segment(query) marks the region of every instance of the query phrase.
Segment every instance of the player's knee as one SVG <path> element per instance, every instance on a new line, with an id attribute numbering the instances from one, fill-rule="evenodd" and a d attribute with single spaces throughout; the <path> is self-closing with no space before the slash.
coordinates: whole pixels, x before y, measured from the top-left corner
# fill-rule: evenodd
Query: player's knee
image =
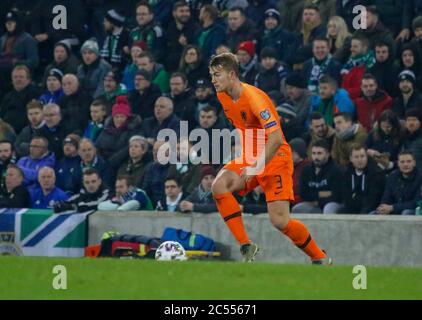
<path id="1" fill-rule="evenodd" d="M 222 194 L 228 192 L 227 187 L 227 183 L 226 185 L 225 179 L 217 178 L 213 181 L 211 188 L 212 192 L 213 195 L 217 195 Z"/>
<path id="2" fill-rule="evenodd" d="M 270 221 L 273 226 L 277 229 L 281 231 L 283 231 L 286 227 L 289 221 L 290 217 L 288 212 L 284 212 L 283 210 L 279 210 L 276 212 L 270 212 Z"/>

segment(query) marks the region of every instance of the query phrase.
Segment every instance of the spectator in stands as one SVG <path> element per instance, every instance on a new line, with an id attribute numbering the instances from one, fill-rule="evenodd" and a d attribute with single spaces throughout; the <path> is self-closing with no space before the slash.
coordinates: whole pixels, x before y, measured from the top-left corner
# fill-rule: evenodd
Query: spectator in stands
<path id="1" fill-rule="evenodd" d="M 64 94 L 62 87 L 62 81 L 63 75 L 61 71 L 57 69 L 51 69 L 47 76 L 46 83 L 46 89 L 48 90 L 43 93 L 39 99 L 43 105 L 49 104 L 50 103 L 59 104 Z"/>
<path id="2" fill-rule="evenodd" d="M 286 77 L 285 85 L 286 89 L 287 99 L 286 103 L 292 106 L 294 110 L 296 115 L 295 120 L 301 127 L 305 127 L 305 123 L 308 119 L 312 98 L 314 95 L 307 88 L 306 80 L 300 72 L 293 72 Z"/>
<path id="3" fill-rule="evenodd" d="M 26 108 L 27 110 L 26 114 L 28 119 L 29 125 L 25 127 L 17 137 L 15 143 L 16 152 L 18 157 L 27 156 L 29 152 L 29 146 L 31 139 L 35 136 L 41 135 L 42 129 L 45 125 L 43 113 L 43 106 L 39 100 L 33 100 L 28 103 Z"/>
<path id="4" fill-rule="evenodd" d="M 195 89 L 195 95 L 191 102 L 187 107 L 184 112 L 182 119 L 188 121 L 189 131 L 193 130 L 194 128 L 198 127 L 200 120 L 200 114 L 203 109 L 209 107 L 215 109 L 214 114 L 218 117 L 222 109 L 220 104 L 215 95 L 212 83 L 207 79 L 199 79 L 196 84 Z M 217 123 L 218 118 L 216 118 Z M 211 127 L 215 124 L 213 123 Z"/>
<path id="5" fill-rule="evenodd" d="M 103 80 L 104 84 L 104 93 L 97 98 L 106 102 L 107 110 L 107 115 L 111 115 L 112 108 L 116 101 L 117 97 L 123 96 L 127 95 L 127 90 L 125 86 L 121 82 L 121 74 L 119 70 L 113 69 L 107 73 Z"/>
<path id="6" fill-rule="evenodd" d="M 77 71 L 77 76 L 80 82 L 82 88 L 87 91 L 89 95 L 95 99 L 104 93 L 104 86 L 103 81 L 107 73 L 112 69 L 110 64 L 101 58 L 100 55 L 98 43 L 93 39 L 89 39 L 83 44 L 81 48 L 82 62 Z"/>
<path id="7" fill-rule="evenodd" d="M 385 190 L 379 205 L 372 214 L 378 214 L 387 215 L 392 214 L 411 215 L 415 215 L 416 204 L 420 197 L 420 193 L 422 182 L 422 176 L 416 165 L 415 157 L 412 152 L 407 151 L 403 151 L 399 154 L 398 161 L 398 170 L 395 171 L 387 178 Z"/>
<path id="8" fill-rule="evenodd" d="M 144 41 L 157 62 L 162 63 L 166 53 L 166 41 L 163 30 L 159 24 L 154 21 L 154 13 L 151 7 L 147 1 L 142 1 L 137 4 L 136 9 L 136 15 L 137 27 L 133 29 L 130 33 L 129 40 L 129 46 L 136 41 Z M 129 52 L 129 47 L 127 46 L 125 50 L 127 55 Z"/>
<path id="9" fill-rule="evenodd" d="M 162 93 L 167 93 L 170 91 L 169 80 L 169 74 L 167 73 L 162 65 L 155 62 L 155 58 L 148 52 L 146 52 L 141 54 L 138 58 L 138 68 L 143 69 L 147 71 L 151 74 L 152 83 L 158 85 Z"/>
<path id="10" fill-rule="evenodd" d="M 320 12 L 318 7 L 314 4 L 310 4 L 305 6 L 302 14 L 302 25 L 300 33 L 300 43 L 297 50 L 292 51 L 292 56 L 287 60 L 291 64 L 295 64 L 300 65 L 304 63 L 308 59 L 312 58 L 312 43 L 315 38 L 325 36 L 327 32 L 326 26 L 322 22 Z"/>
<path id="11" fill-rule="evenodd" d="M 68 126 L 67 120 L 63 119 L 60 108 L 57 104 L 48 104 L 43 106 L 43 115 L 45 122 L 45 126 L 41 130 L 41 135 L 48 139 L 49 145 L 49 150 L 53 152 L 58 160 L 63 156 L 62 143 L 65 137 L 72 131 Z"/>
<path id="12" fill-rule="evenodd" d="M 141 187 L 148 195 L 152 202 L 155 208 L 159 200 L 163 198 L 164 194 L 164 182 L 166 177 L 168 176 L 169 164 L 164 164 L 160 163 L 157 153 L 165 150 L 164 154 L 168 155 L 169 144 L 162 141 L 156 141 L 153 146 L 153 157 L 154 161 L 149 164 L 145 169 L 145 173 L 144 177 L 142 181 Z"/>
<path id="13" fill-rule="evenodd" d="M 7 123 L 0 118 L 0 140 L 8 140 L 14 143 L 16 138 L 16 135 L 13 128 Z"/>
<path id="14" fill-rule="evenodd" d="M 177 147 L 177 163 L 170 164 L 168 172 L 168 176 L 175 176 L 179 178 L 182 182 L 182 187 L 184 192 L 191 194 L 200 182 L 202 165 L 198 164 L 193 164 L 192 159 L 194 156 L 192 152 L 192 143 L 187 139 L 183 138 L 178 142 Z"/>
<path id="15" fill-rule="evenodd" d="M 346 168 L 349 164 L 349 160 L 350 148 L 352 144 L 362 144 L 365 142 L 367 135 L 366 130 L 358 123 L 353 123 L 352 116 L 348 113 L 339 113 L 334 115 L 334 119 L 335 129 L 336 133 L 334 139 L 331 153 L 333 160 L 337 162 L 342 168 Z"/>
<path id="16" fill-rule="evenodd" d="M 237 49 L 237 55 L 239 62 L 239 68 L 240 74 L 242 81 L 247 83 L 253 85 L 257 74 L 259 65 L 258 64 L 258 58 L 255 51 L 255 45 L 253 41 L 245 41 L 240 43 Z"/>
<path id="17" fill-rule="evenodd" d="M 174 109 L 174 113 L 177 117 L 181 118 L 186 110 L 193 105 L 193 93 L 189 85 L 186 75 L 180 72 L 176 72 L 171 75 L 170 80 L 170 96 L 173 101 Z"/>
<path id="18" fill-rule="evenodd" d="M 255 40 L 256 35 L 256 31 L 254 23 L 246 17 L 244 9 L 240 7 L 234 7 L 229 10 L 228 17 L 228 25 L 227 29 L 226 42 L 231 50 L 234 52 L 237 48 L 240 43 L 246 41 L 251 41 Z"/>
<path id="19" fill-rule="evenodd" d="M 15 164 L 17 160 L 14 154 L 14 150 L 13 145 L 10 141 L 6 140 L 0 140 L 0 195 L 8 193 L 7 192 L 6 183 L 6 179 L 7 169 L 10 164 Z"/>
<path id="20" fill-rule="evenodd" d="M 31 100 L 36 99 L 40 96 L 39 91 L 35 85 L 31 83 L 31 78 L 29 69 L 25 66 L 19 65 L 12 70 L 12 78 L 13 90 L 7 93 L 3 98 L 0 108 L 0 118 L 1 118 L 12 126 L 18 135 L 27 124 L 27 119 L 21 115 L 26 114 L 26 106 Z"/>
<path id="21" fill-rule="evenodd" d="M 340 62 L 343 65 L 348 60 L 350 53 L 351 40 L 352 38 L 347 25 L 344 19 L 340 16 L 332 16 L 329 20 L 327 26 L 327 37 L 329 42 L 330 48 L 330 52 L 336 60 Z"/>
<path id="22" fill-rule="evenodd" d="M 343 201 L 344 207 L 341 209 L 341 213 L 352 214 L 368 214 L 377 208 L 383 194 L 385 185 L 385 174 L 368 155 L 364 145 L 353 145 L 350 149 L 350 164 L 344 174 L 343 179 Z"/>
<path id="23" fill-rule="evenodd" d="M 336 80 L 338 86 L 341 80 L 340 71 L 341 67 L 339 62 L 334 59 L 330 53 L 329 42 L 327 38 L 323 37 L 318 37 L 314 39 L 312 46 L 313 57 L 304 63 L 303 72 L 304 76 L 308 81 L 308 88 L 312 93 L 318 94 L 319 90 L 319 81 L 323 75 L 329 75 Z"/>
<path id="24" fill-rule="evenodd" d="M 106 104 L 104 101 L 97 99 L 92 102 L 90 109 L 90 116 L 91 120 L 89 121 L 88 125 L 85 130 L 84 135 L 85 138 L 89 139 L 95 143 L 97 138 L 104 128 L 104 123 L 107 115 Z"/>
<path id="25" fill-rule="evenodd" d="M 188 3 L 184 1 L 176 1 L 173 6 L 172 11 L 173 18 L 170 22 L 167 28 L 166 33 L 167 42 L 166 69 L 172 72 L 176 71 L 179 66 L 179 62 L 183 52 L 187 45 L 195 43 L 196 36 L 199 29 L 199 27 L 192 17 L 191 11 Z"/>
<path id="26" fill-rule="evenodd" d="M 81 187 L 81 178 L 79 173 L 81 164 L 81 159 L 79 155 L 78 156 L 79 143 L 81 139 L 80 137 L 74 134 L 70 134 L 63 140 L 63 152 L 64 156 L 56 165 L 55 170 L 57 179 L 56 184 L 58 187 L 68 194 L 72 195 L 78 193 Z"/>
<path id="27" fill-rule="evenodd" d="M 203 166 L 201 172 L 201 178 L 200 183 L 185 200 L 181 201 L 180 205 L 181 212 L 185 213 L 189 212 L 206 213 L 212 213 L 217 212 L 217 208 L 212 195 L 211 187 L 214 180 L 216 176 L 216 172 L 212 166 Z"/>
<path id="28" fill-rule="evenodd" d="M 385 41 L 378 40 L 375 44 L 375 54 L 376 62 L 373 67 L 369 69 L 369 73 L 375 76 L 380 89 L 385 91 L 392 97 L 396 97 L 398 92 L 397 87 L 397 80 L 399 73 L 399 66 L 395 62 L 395 54 L 394 43 L 390 43 Z"/>
<path id="29" fill-rule="evenodd" d="M 173 129 L 178 135 L 180 128 L 180 119 L 174 114 L 174 110 L 173 101 L 169 98 L 165 97 L 161 97 L 156 100 L 154 110 L 154 116 L 146 119 L 142 122 L 141 129 L 141 134 L 148 139 L 148 142 L 152 145 L 157 139 L 158 133 L 163 129 Z"/>
<path id="30" fill-rule="evenodd" d="M 89 107 L 91 103 L 92 99 L 80 86 L 78 78 L 73 74 L 66 74 L 63 78 L 62 83 L 64 95 L 60 101 L 60 106 L 62 117 L 67 121 L 67 126 L 72 130 L 78 132 L 81 136 L 85 129 L 88 124 L 89 118 Z"/>
<path id="31" fill-rule="evenodd" d="M 49 167 L 54 168 L 56 160 L 54 153 L 50 152 L 48 149 L 49 142 L 46 138 L 38 136 L 34 136 L 31 140 L 29 148 L 29 156 L 20 158 L 17 164 L 24 174 L 24 186 L 31 186 L 37 182 L 38 174 L 39 169 L 43 167 Z"/>
<path id="32" fill-rule="evenodd" d="M 145 191 L 136 187 L 132 180 L 130 176 L 117 176 L 115 187 L 116 192 L 114 197 L 109 200 L 99 203 L 98 208 L 99 211 L 132 211 L 141 210 L 145 211 L 149 210 L 153 210 L 151 201 Z"/>
<path id="33" fill-rule="evenodd" d="M 0 70 L 6 74 L 9 74 L 15 65 L 25 65 L 32 70 L 34 70 L 38 67 L 39 61 L 37 42 L 29 33 L 25 32 L 24 22 L 19 17 L 17 11 L 9 11 L 6 15 L 5 24 L 6 32 L 0 39 L 0 58 L 1 56 Z"/>
<path id="34" fill-rule="evenodd" d="M 143 41 L 135 41 L 134 43 L 133 41 L 130 51 L 131 59 L 131 63 L 127 65 L 124 71 L 123 77 L 122 84 L 126 86 L 127 90 L 130 91 L 134 89 L 135 84 L 134 82 L 135 76 L 138 70 L 139 70 L 138 65 L 138 60 L 141 54 L 147 51 L 147 46 L 145 42 Z"/>
<path id="35" fill-rule="evenodd" d="M 365 0 L 350 0 L 345 2 L 341 1 L 336 1 L 336 11 L 337 15 L 343 17 L 347 25 L 349 30 L 354 30 L 353 23 L 354 20 L 356 16 L 355 9 L 354 8 L 358 5 L 367 5 L 369 1 Z"/>
<path id="36" fill-rule="evenodd" d="M 362 95 L 358 98 L 355 101 L 358 122 L 368 131 L 372 130 L 373 126 L 378 119 L 382 112 L 386 110 L 391 108 L 393 102 L 391 97 L 384 91 L 380 89 L 377 81 L 375 77 L 371 74 L 365 74 L 362 79 L 361 87 Z"/>
<path id="37" fill-rule="evenodd" d="M 307 147 L 307 152 L 308 158 L 311 158 L 312 152 L 312 146 L 315 141 L 320 140 L 324 140 L 327 144 L 331 153 L 333 141 L 334 141 L 335 131 L 331 126 L 328 126 L 322 114 L 318 113 L 319 112 L 315 112 L 310 114 L 310 128 L 309 132 L 304 133 L 302 137 L 306 143 Z"/>
<path id="38" fill-rule="evenodd" d="M 46 67 L 44 75 L 44 81 L 46 81 L 49 74 L 52 69 L 57 69 L 61 71 L 63 75 L 72 74 L 76 75 L 78 67 L 80 63 L 78 59 L 72 53 L 71 49 L 69 45 L 66 41 L 60 41 L 55 44 L 54 49 L 54 60 Z"/>
<path id="39" fill-rule="evenodd" d="M 347 91 L 352 99 L 356 99 L 360 94 L 360 88 L 362 77 L 366 73 L 374 66 L 376 62 L 373 50 L 369 50 L 369 41 L 366 37 L 354 35 L 351 41 L 351 54 L 349 59 L 346 63 L 342 68 L 341 72 L 342 78 L 342 83 L 341 87 Z"/>
<path id="40" fill-rule="evenodd" d="M 307 150 L 305 141 L 301 138 L 295 138 L 288 142 L 291 147 L 294 166 L 293 183 L 294 194 L 295 200 L 291 203 L 294 205 L 303 201 L 300 196 L 300 179 L 303 168 L 311 163 L 307 156 Z"/>
<path id="41" fill-rule="evenodd" d="M 60 213 L 68 211 L 76 211 L 79 213 L 83 213 L 97 210 L 99 204 L 104 201 L 108 199 L 109 194 L 109 190 L 105 187 L 103 183 L 100 175 L 98 171 L 94 169 L 87 169 L 83 174 L 83 188 L 80 193 L 73 196 L 66 201 L 54 203 L 54 213 Z"/>
<path id="42" fill-rule="evenodd" d="M 379 167 L 387 172 L 391 171 L 395 166 L 399 152 L 402 147 L 404 135 L 404 130 L 397 115 L 392 110 L 387 110 L 382 113 L 373 129 L 368 135 L 365 144 L 367 148 L 367 152 L 370 157 L 375 160 Z"/>
<path id="43" fill-rule="evenodd" d="M 184 200 L 188 195 L 183 190 L 180 179 L 176 177 L 168 176 L 165 180 L 164 184 L 165 190 L 165 195 L 162 199 L 157 202 L 156 210 L 159 211 L 177 212 L 181 211 L 180 208 L 180 202 Z"/>
<path id="44" fill-rule="evenodd" d="M 405 8 L 405 14 L 403 17 L 403 22 L 404 28 L 402 32 L 404 31 L 405 36 L 402 37 L 402 39 L 407 40 L 410 35 L 410 29 L 412 21 L 417 17 L 422 15 L 422 4 L 420 0 L 409 0 L 404 4 Z"/>
<path id="45" fill-rule="evenodd" d="M 282 61 L 286 61 L 286 58 L 292 55 L 291 50 L 297 46 L 298 38 L 292 33 L 283 28 L 281 24 L 280 12 L 273 8 L 269 8 L 265 13 L 264 18 L 264 29 L 262 34 L 259 40 L 259 46 L 262 48 L 267 47 L 271 47 L 276 50 L 277 54 L 277 60 Z"/>
<path id="46" fill-rule="evenodd" d="M 398 40 L 405 38 L 402 32 L 406 25 L 403 20 L 405 20 L 405 7 L 407 1 L 393 0 L 388 1 L 376 0 L 370 0 L 371 7 L 367 7 L 368 12 L 372 13 L 371 9 L 375 7 L 375 12 L 374 14 L 379 15 L 379 18 L 388 29 L 391 30 L 392 36 L 397 36 L 399 33 Z M 381 29 L 379 32 L 383 30 Z"/>
<path id="47" fill-rule="evenodd" d="M 188 80 L 189 87 L 194 87 L 198 79 L 203 78 L 209 78 L 209 74 L 208 65 L 202 58 L 201 52 L 198 46 L 194 45 L 187 45 L 183 51 L 181 57 L 179 67 L 179 71 L 185 74 Z"/>
<path id="48" fill-rule="evenodd" d="M 265 195 L 265 194 L 260 185 L 257 186 L 257 187 L 247 194 L 240 199 L 239 203 L 241 210 L 241 212 L 249 214 L 256 214 L 267 213 L 268 211 Z"/>
<path id="49" fill-rule="evenodd" d="M 126 96 L 121 96 L 117 98 L 116 104 L 113 107 L 112 116 L 107 119 L 105 123 L 104 128 L 99 135 L 96 141 L 96 146 L 100 155 L 107 161 L 114 170 L 117 170 L 127 155 L 129 139 L 140 129 L 141 123 L 140 117 L 132 114 Z"/>
<path id="50" fill-rule="evenodd" d="M 126 58 L 125 53 L 123 49 L 128 44 L 129 40 L 129 32 L 124 26 L 125 21 L 126 19 L 122 13 L 114 9 L 108 11 L 105 15 L 104 22 L 104 28 L 106 35 L 103 45 L 100 52 L 101 57 L 111 65 L 113 69 L 116 69 L 122 72 L 126 63 Z"/>
<path id="51" fill-rule="evenodd" d="M 323 115 L 326 123 L 330 126 L 333 126 L 334 121 L 334 116 L 340 112 L 347 113 L 353 116 L 355 115 L 355 107 L 346 90 L 337 87 L 337 82 L 333 78 L 328 75 L 324 75 L 319 81 L 319 95 L 312 97 L 310 112 L 317 112 Z"/>
<path id="52" fill-rule="evenodd" d="M 300 178 L 300 189 L 299 194 L 301 198 L 302 202 L 295 205 L 292 209 L 292 213 L 319 213 L 330 214 L 337 213 L 341 206 L 341 179 L 339 179 L 342 174 L 340 169 L 330 157 L 329 146 L 325 141 L 319 140 L 312 144 L 312 162 L 303 168 Z"/>
<path id="53" fill-rule="evenodd" d="M 5 194 L 0 194 L 0 208 L 30 208 L 30 195 L 28 191 L 23 184 L 24 174 L 20 168 L 14 164 L 10 164 L 7 169 L 5 180 L 5 184 L 7 193 Z"/>
<path id="54" fill-rule="evenodd" d="M 159 86 L 151 82 L 152 80 L 151 73 L 145 70 L 141 69 L 135 74 L 135 89 L 129 93 L 128 100 L 131 107 L 132 113 L 141 117 L 141 119 L 145 119 L 154 115 L 154 105 L 157 99 L 161 96 L 161 92 Z"/>
<path id="55" fill-rule="evenodd" d="M 215 53 L 217 55 L 224 53 L 232 53 L 229 47 L 224 43 L 223 43 L 219 45 L 216 50 Z"/>
<path id="56" fill-rule="evenodd" d="M 205 5 L 200 8 L 199 20 L 201 25 L 201 28 L 197 37 L 196 42 L 200 48 L 204 60 L 208 61 L 216 52 L 217 47 L 226 41 L 226 34 L 225 30 L 217 21 L 219 13 L 217 8 L 215 6 L 208 4 Z"/>
<path id="57" fill-rule="evenodd" d="M 411 42 L 418 50 L 421 55 L 422 53 L 422 14 L 414 19 L 412 23 L 412 27 L 414 35 L 413 40 L 412 38 Z"/>
<path id="58" fill-rule="evenodd" d="M 256 76 L 254 85 L 265 92 L 269 93 L 272 91 L 280 91 L 283 86 L 284 88 L 284 82 L 289 72 L 287 66 L 277 61 L 277 55 L 276 51 L 272 48 L 262 48 L 260 55 L 260 61 L 259 70 Z"/>
<path id="59" fill-rule="evenodd" d="M 422 64 L 421 62 L 422 56 L 415 47 L 413 43 L 406 43 L 402 48 L 400 58 L 401 56 L 401 71 L 408 70 L 412 71 L 415 75 L 416 78 L 417 88 L 422 91 Z"/>
<path id="60" fill-rule="evenodd" d="M 414 73 L 410 70 L 403 70 L 399 75 L 399 86 L 400 92 L 399 96 L 394 99 L 392 109 L 402 120 L 409 109 L 417 108 L 422 109 L 422 95 L 417 88 L 416 77 Z"/>
<path id="61" fill-rule="evenodd" d="M 277 1 L 271 0 L 248 0 L 246 6 L 239 6 L 242 8 L 244 7 L 246 17 L 252 21 L 258 31 L 262 31 L 264 28 L 265 13 L 269 10 L 274 8 Z"/>
<path id="62" fill-rule="evenodd" d="M 44 167 L 39 170 L 38 175 L 38 183 L 40 184 L 29 189 L 31 200 L 30 208 L 35 209 L 52 209 L 55 202 L 62 201 L 66 201 L 70 196 L 62 190 L 56 186 L 56 176 L 53 168 L 48 167 Z"/>
<path id="63" fill-rule="evenodd" d="M 81 184 L 84 171 L 90 169 L 96 169 L 102 180 L 104 184 L 108 187 L 114 185 L 114 182 L 112 182 L 112 174 L 110 168 L 108 164 L 102 157 L 97 154 L 97 150 L 93 142 L 88 139 L 84 138 L 80 141 L 79 146 L 78 153 L 81 159 L 81 160 L 78 172 L 78 180 Z M 81 185 L 79 185 L 80 190 Z"/>
<path id="64" fill-rule="evenodd" d="M 382 23 L 380 19 L 380 15 L 377 7 L 373 6 L 366 6 L 366 29 L 361 28 L 354 33 L 354 35 L 364 37 L 368 39 L 368 49 L 373 50 L 377 41 L 382 41 L 394 45 L 394 40 L 392 32 Z M 392 27 L 389 25 L 390 29 Z"/>
<path id="65" fill-rule="evenodd" d="M 121 164 L 117 174 L 120 175 L 127 175 L 131 177 L 133 182 L 136 186 L 140 186 L 147 166 L 151 161 L 150 153 L 149 155 L 148 150 L 148 141 L 144 137 L 137 135 L 130 137 L 129 144 L 129 150 L 127 159 Z"/>
<path id="66" fill-rule="evenodd" d="M 409 151 L 413 153 L 413 156 L 416 162 L 416 165 L 420 172 L 422 169 L 422 115 L 420 109 L 412 109 L 407 111 L 405 117 L 405 121 L 406 133 L 405 138 L 403 144 L 404 149 Z"/>

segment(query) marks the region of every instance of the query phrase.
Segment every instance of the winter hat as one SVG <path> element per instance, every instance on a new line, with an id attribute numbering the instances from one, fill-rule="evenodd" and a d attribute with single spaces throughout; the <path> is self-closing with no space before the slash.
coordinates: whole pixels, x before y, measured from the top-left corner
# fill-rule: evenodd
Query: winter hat
<path id="1" fill-rule="evenodd" d="M 302 159 L 305 159 L 307 156 L 307 150 L 305 141 L 301 138 L 294 138 L 289 142 L 290 148 L 291 146 L 292 151 L 296 152 Z"/>
<path id="2" fill-rule="evenodd" d="M 266 10 L 264 16 L 264 20 L 270 17 L 275 19 L 279 22 L 277 23 L 280 24 L 280 15 L 279 11 L 273 8 Z"/>
<path id="3" fill-rule="evenodd" d="M 307 87 L 306 81 L 302 74 L 299 72 L 293 72 L 287 76 L 285 83 L 287 85 L 299 88 L 304 89 Z"/>
<path id="4" fill-rule="evenodd" d="M 9 11 L 6 15 L 5 22 L 11 21 L 18 22 L 19 20 L 19 19 L 18 15 L 16 11 Z"/>
<path id="5" fill-rule="evenodd" d="M 208 79 L 205 78 L 201 78 L 196 81 L 195 89 L 196 88 L 211 88 L 213 87 L 212 84 Z"/>
<path id="6" fill-rule="evenodd" d="M 406 80 L 407 80 L 413 84 L 414 87 L 416 84 L 416 77 L 413 71 L 409 70 L 403 70 L 399 75 L 399 82 Z"/>
<path id="7" fill-rule="evenodd" d="M 277 54 L 277 53 L 274 48 L 268 47 L 266 47 L 261 50 L 260 57 L 261 60 L 267 58 L 273 58 L 277 60 L 278 59 Z"/>
<path id="8" fill-rule="evenodd" d="M 412 28 L 414 32 L 417 28 L 422 28 L 422 15 L 421 15 L 417 17 L 413 20 L 412 24 Z"/>
<path id="9" fill-rule="evenodd" d="M 78 135 L 74 134 L 70 134 L 64 139 L 63 144 L 63 146 L 67 144 L 72 144 L 77 150 L 79 147 L 79 143 L 81 139 Z"/>
<path id="10" fill-rule="evenodd" d="M 60 69 L 54 68 L 50 70 L 48 74 L 47 78 L 49 77 L 53 77 L 57 78 L 61 83 L 62 81 L 63 75 L 62 71 L 58 70 Z"/>
<path id="11" fill-rule="evenodd" d="M 125 21 L 125 17 L 114 9 L 111 10 L 110 10 L 106 13 L 105 17 L 109 22 L 118 27 L 122 27 Z"/>
<path id="12" fill-rule="evenodd" d="M 85 41 L 81 48 L 81 53 L 83 53 L 88 50 L 94 53 L 98 56 L 100 52 L 99 51 L 99 46 L 97 40 L 94 38 L 88 39 L 90 40 Z"/>
<path id="13" fill-rule="evenodd" d="M 211 166 L 209 165 L 205 165 L 202 167 L 201 174 L 201 181 L 205 176 L 209 175 L 213 175 L 212 176 L 216 177 L 216 173 L 215 169 Z"/>
<path id="14" fill-rule="evenodd" d="M 142 41 L 136 41 L 132 44 L 131 48 L 135 47 L 139 47 L 140 48 L 144 51 L 147 51 L 148 50 L 148 46 L 146 42 Z"/>
<path id="15" fill-rule="evenodd" d="M 407 119 L 409 117 L 416 117 L 422 124 L 422 111 L 418 108 L 413 108 L 409 110 L 405 113 L 405 119 Z"/>
<path id="16" fill-rule="evenodd" d="M 152 76 L 151 73 L 144 69 L 140 69 L 136 72 L 135 76 L 140 76 L 144 77 L 145 80 L 150 81 L 152 80 Z"/>
<path id="17" fill-rule="evenodd" d="M 243 41 L 245 42 L 241 42 L 238 46 L 237 51 L 242 50 L 246 52 L 251 57 L 253 57 L 255 54 L 255 44 L 252 42 L 254 41 Z"/>
<path id="18" fill-rule="evenodd" d="M 118 85 L 121 82 L 123 77 L 121 72 L 117 69 L 113 69 L 113 70 L 108 72 L 105 77 L 111 77 Z"/>
<path id="19" fill-rule="evenodd" d="M 56 43 L 54 47 L 55 48 L 59 46 L 63 47 L 66 51 L 68 57 L 70 57 L 71 53 L 71 49 L 68 43 L 64 41 L 60 41 Z"/>
<path id="20" fill-rule="evenodd" d="M 126 96 L 119 96 L 116 98 L 116 102 L 114 105 L 112 109 L 112 116 L 114 117 L 116 115 L 120 114 L 129 117 L 131 113 L 131 110 Z"/>
<path id="21" fill-rule="evenodd" d="M 284 103 L 276 107 L 276 110 L 279 116 L 286 119 L 294 119 L 297 117 L 297 113 L 294 106 L 291 104 L 287 102 Z"/>

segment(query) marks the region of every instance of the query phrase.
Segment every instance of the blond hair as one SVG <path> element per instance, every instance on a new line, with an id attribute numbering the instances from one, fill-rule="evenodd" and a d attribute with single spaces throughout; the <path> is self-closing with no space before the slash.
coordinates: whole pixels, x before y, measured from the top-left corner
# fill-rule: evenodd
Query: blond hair
<path id="1" fill-rule="evenodd" d="M 333 22 L 335 26 L 337 33 L 335 44 L 336 48 L 341 48 L 344 44 L 346 38 L 351 36 L 346 23 L 344 19 L 342 17 L 338 16 L 332 16 L 329 20 L 327 26 L 331 22 Z M 331 38 L 327 30 L 327 38 Z"/>
<path id="2" fill-rule="evenodd" d="M 237 57 L 237 56 L 232 53 L 221 53 L 221 54 L 214 56 L 211 60 L 209 65 L 210 69 L 217 68 L 221 68 L 226 71 L 229 72 L 234 71 L 237 77 L 241 76 L 240 75 L 239 68 L 239 63 Z"/>

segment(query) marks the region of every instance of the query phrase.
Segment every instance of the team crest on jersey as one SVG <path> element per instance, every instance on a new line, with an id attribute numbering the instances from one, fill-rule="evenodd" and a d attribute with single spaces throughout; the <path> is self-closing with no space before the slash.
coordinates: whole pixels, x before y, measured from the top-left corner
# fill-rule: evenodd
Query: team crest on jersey
<path id="1" fill-rule="evenodd" d="M 245 111 L 241 111 L 241 116 L 242 120 L 246 122 L 247 118 L 247 113 Z"/>
<path id="2" fill-rule="evenodd" d="M 271 117 L 270 113 L 268 109 L 266 109 L 260 113 L 261 118 L 266 121 Z"/>

